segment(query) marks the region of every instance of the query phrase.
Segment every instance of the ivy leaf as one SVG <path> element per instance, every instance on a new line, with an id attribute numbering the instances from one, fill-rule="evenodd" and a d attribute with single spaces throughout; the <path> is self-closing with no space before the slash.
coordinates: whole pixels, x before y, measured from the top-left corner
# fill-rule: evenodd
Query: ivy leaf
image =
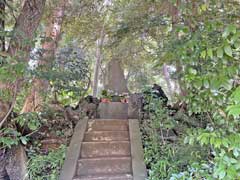
<path id="1" fill-rule="evenodd" d="M 224 169 L 220 171 L 219 175 L 219 179 L 223 179 L 226 175 L 226 173 Z"/>
<path id="2" fill-rule="evenodd" d="M 228 90 L 231 90 L 232 88 L 232 82 L 226 78 L 223 77 L 221 80 L 222 87 L 223 87 Z"/>
<path id="3" fill-rule="evenodd" d="M 208 56 L 211 58 L 213 58 L 213 50 L 212 49 L 208 49 L 207 52 Z"/>
<path id="4" fill-rule="evenodd" d="M 189 137 L 185 137 L 184 140 L 184 144 L 187 144 L 189 141 Z"/>
<path id="5" fill-rule="evenodd" d="M 201 57 L 204 58 L 206 58 L 206 51 L 202 51 L 201 53 Z"/>
<path id="6" fill-rule="evenodd" d="M 232 50 L 230 45 L 226 45 L 224 48 L 225 53 L 229 56 L 232 57 Z"/>
<path id="7" fill-rule="evenodd" d="M 27 144 L 27 138 L 23 136 L 21 138 L 20 136 L 20 140 L 24 146 L 25 145 Z"/>
<path id="8" fill-rule="evenodd" d="M 204 79 L 204 83 L 203 83 L 205 88 L 209 88 L 209 81 L 206 79 Z"/>
<path id="9" fill-rule="evenodd" d="M 237 29 L 235 25 L 230 25 L 224 30 L 226 31 L 224 31 L 222 36 L 225 38 L 231 34 L 229 33 L 231 33 L 235 34 L 237 31 Z"/>
<path id="10" fill-rule="evenodd" d="M 218 90 L 219 89 L 221 85 L 221 81 L 220 81 L 217 79 L 212 79 L 211 82 L 211 89 L 214 90 Z"/>
<path id="11" fill-rule="evenodd" d="M 227 28 L 228 31 L 234 34 L 237 32 L 237 29 L 235 25 L 229 25 Z"/>
<path id="12" fill-rule="evenodd" d="M 237 158 L 239 156 L 239 152 L 238 149 L 234 148 L 233 153 L 233 155 Z"/>
<path id="13" fill-rule="evenodd" d="M 189 71 L 190 74 L 192 74 L 196 75 L 197 74 L 197 70 L 196 70 L 192 68 L 190 68 Z"/>
<path id="14" fill-rule="evenodd" d="M 240 105 L 233 105 L 231 106 L 230 106 L 226 109 L 230 112 L 227 114 L 232 115 L 235 117 L 238 117 L 240 114 Z"/>
<path id="15" fill-rule="evenodd" d="M 240 101 L 240 87 L 238 88 L 232 93 L 231 98 L 235 103 L 239 103 Z"/>
<path id="16" fill-rule="evenodd" d="M 223 32 L 222 37 L 225 38 L 231 33 L 228 31 L 227 30 L 227 29 Z"/>
<path id="17" fill-rule="evenodd" d="M 201 6 L 201 10 L 204 11 L 208 10 L 207 9 L 207 5 L 206 4 L 202 4 Z"/>
<path id="18" fill-rule="evenodd" d="M 236 42 L 235 41 L 234 46 L 236 49 L 240 48 L 240 42 Z"/>
<path id="19" fill-rule="evenodd" d="M 218 58 L 222 58 L 223 56 L 223 49 L 222 48 L 218 48 L 217 51 L 217 56 Z"/>

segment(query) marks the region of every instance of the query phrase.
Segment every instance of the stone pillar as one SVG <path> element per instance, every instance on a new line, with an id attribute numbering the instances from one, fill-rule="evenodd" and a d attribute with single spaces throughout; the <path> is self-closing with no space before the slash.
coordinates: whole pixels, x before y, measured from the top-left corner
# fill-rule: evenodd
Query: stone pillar
<path id="1" fill-rule="evenodd" d="M 127 82 L 124 75 L 124 72 L 120 64 L 120 61 L 116 60 L 111 60 L 108 65 L 107 68 L 107 73 L 106 84 L 104 88 L 108 90 L 110 90 L 117 94 L 128 93 L 129 91 L 127 86 Z"/>
<path id="2" fill-rule="evenodd" d="M 128 104 L 128 118 L 131 119 L 139 119 L 140 115 L 140 113 L 142 106 L 142 99 L 143 97 L 141 93 L 134 93 L 136 94 L 131 94 L 129 95 Z"/>

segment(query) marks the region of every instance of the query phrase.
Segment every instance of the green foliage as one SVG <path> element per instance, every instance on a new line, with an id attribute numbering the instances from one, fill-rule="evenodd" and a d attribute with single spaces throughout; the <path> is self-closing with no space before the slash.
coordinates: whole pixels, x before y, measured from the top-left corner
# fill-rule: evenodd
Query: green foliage
<path id="1" fill-rule="evenodd" d="M 104 98 L 111 99 L 111 95 L 109 94 L 108 90 L 102 90 L 101 94 L 102 98 Z"/>
<path id="2" fill-rule="evenodd" d="M 3 65 L 0 69 L 0 80 L 4 82 L 12 82 L 16 81 L 17 76 L 18 77 L 22 77 L 23 76 L 26 69 L 26 64 L 24 63 L 20 63 L 15 60 L 13 60 L 9 58 L 7 58 L 6 61 L 7 63 Z"/>
<path id="3" fill-rule="evenodd" d="M 141 128 L 143 140 L 144 149 L 145 161 L 149 170 L 149 179 L 154 180 L 158 179 L 161 180 L 170 179 L 175 173 L 187 170 L 190 163 L 197 161 L 205 160 L 207 155 L 207 149 L 194 144 L 186 145 L 183 142 L 183 137 L 178 137 L 175 135 L 171 135 L 172 129 L 176 129 L 182 127 L 183 134 L 189 128 L 183 125 L 182 122 L 177 121 L 174 117 L 169 115 L 172 112 L 163 106 L 161 100 L 157 99 L 152 95 L 148 95 L 145 97 L 147 104 L 145 107 L 145 111 L 150 113 L 150 119 L 148 120 L 146 119 L 141 121 Z M 170 136 L 170 140 L 168 139 Z"/>
<path id="4" fill-rule="evenodd" d="M 167 174 L 172 172 L 172 173 L 176 171 L 176 163 L 173 163 L 173 158 L 172 158 L 177 148 L 168 144 L 164 145 L 165 143 L 161 135 L 161 131 L 164 125 L 164 119 L 168 117 L 164 108 L 161 108 L 162 105 L 160 101 L 152 98 L 151 94 L 150 96 L 148 96 L 147 95 L 149 104 L 146 108 L 146 111 L 150 112 L 157 111 L 156 114 L 151 114 L 152 116 L 150 120 L 143 120 L 141 127 L 143 139 L 144 151 L 145 161 L 150 171 L 149 172 L 149 178 L 150 180 L 161 179 L 166 179 L 170 176 Z"/>
<path id="5" fill-rule="evenodd" d="M 235 89 L 232 93 L 230 97 L 230 104 L 227 108 L 228 114 L 229 116 L 233 116 L 234 118 L 238 118 L 240 114 L 240 89 L 239 87 Z"/>
<path id="6" fill-rule="evenodd" d="M 152 0 L 148 1 L 130 0 L 120 0 L 112 1 L 111 5 L 103 5 L 103 1 L 78 1 L 74 0 L 71 4 L 71 11 L 67 11 L 63 28 L 64 32 L 62 42 L 63 46 L 57 54 L 57 60 L 51 68 L 45 69 L 41 73 L 41 67 L 35 71 L 35 75 L 50 82 L 52 90 L 63 104 L 71 103 L 87 92 L 91 77 L 89 72 L 92 64 L 83 55 L 83 50 L 91 59 L 95 59 L 96 47 L 96 41 L 100 36 L 104 23 L 104 33 L 105 39 L 101 50 L 103 73 L 105 63 L 114 58 L 119 58 L 126 71 L 130 89 L 137 91 L 147 84 L 157 81 L 161 78 L 162 65 L 166 64 L 176 69 L 170 76 L 181 86 L 184 95 L 178 98 L 187 104 L 188 121 L 181 122 L 179 119 L 169 116 L 169 111 L 162 107 L 161 103 L 149 96 L 147 109 L 150 114 L 150 120 L 142 123 L 142 127 L 145 151 L 145 158 L 149 168 L 150 179 L 156 180 L 161 179 L 223 179 L 230 180 L 240 178 L 240 149 L 239 145 L 240 123 L 240 102 L 239 73 L 240 67 L 239 60 L 240 56 L 239 1 L 204 1 L 200 0 L 190 1 L 173 1 Z M 21 52 L 14 58 L 2 51 L 0 62 L 0 81 L 13 83 L 18 79 L 33 79 L 28 73 L 27 63 L 23 62 L 21 58 Z M 0 130 L 0 143 L 2 147 L 10 147 L 19 143 L 27 144 L 28 138 L 10 126 Z M 36 114 L 23 114 L 15 120 L 23 127 L 27 127 L 34 131 L 38 129 L 41 124 Z M 15 23 L 14 15 L 18 13 L 21 1 L 12 1 L 6 9 L 6 29 L 11 28 Z M 184 130 L 178 139 L 172 143 L 164 140 L 163 132 L 172 128 Z M 48 159 L 44 156 L 36 156 L 36 161 L 31 172 L 37 173 L 37 163 L 48 162 L 52 157 Z M 25 89 L 18 93 L 16 111 L 21 111 L 22 97 L 27 96 Z M 53 8 L 57 2 L 49 1 L 43 21 L 49 19 L 49 9 Z M 7 100 L 11 99 L 12 93 L 0 91 L 0 96 Z M 15 34 L 7 32 L 0 32 L 9 39 Z M 33 42 L 22 42 L 22 44 L 34 47 Z M 70 45 L 74 40 L 81 48 Z M 50 94 L 44 94 L 48 98 L 52 98 Z M 44 179 L 51 179 L 50 175 Z M 201 124 L 203 118 L 205 123 Z"/>
<path id="7" fill-rule="evenodd" d="M 25 113 L 20 115 L 16 118 L 16 122 L 22 127 L 26 126 L 27 127 L 31 130 L 34 131 L 38 129 L 38 127 L 39 129 L 41 125 L 41 121 L 39 117 L 39 114 L 35 112 L 31 112 L 33 113 Z"/>
<path id="8" fill-rule="evenodd" d="M 14 128 L 13 124 L 17 123 L 21 128 L 22 130 L 26 129 L 30 129 L 31 131 L 35 131 L 40 128 L 42 124 L 39 114 L 34 112 L 32 113 L 28 113 L 22 114 L 16 118 L 12 120 L 12 126 L 7 127 L 0 130 L 0 142 L 1 148 L 10 148 L 14 145 L 21 143 L 25 145 L 28 143 L 29 139 L 29 135 L 25 135 Z"/>
<path id="9" fill-rule="evenodd" d="M 207 112 L 211 111 L 213 112 L 220 108 L 226 107 L 227 99 L 233 87 L 233 81 L 238 73 L 238 58 L 239 50 L 235 48 L 232 42 L 222 37 L 222 34 L 217 32 L 223 26 L 218 24 L 206 24 L 206 28 L 194 34 L 193 34 L 191 38 L 187 38 L 175 53 L 180 55 L 179 61 L 181 62 L 184 69 L 181 79 L 186 86 L 186 90 L 188 90 L 189 94 L 186 98 L 186 102 L 191 105 L 189 108 L 190 113 Z M 227 38 L 231 39 L 235 34 L 232 34 Z M 198 95 L 196 98 L 196 91 Z"/>
<path id="10" fill-rule="evenodd" d="M 182 70 L 179 74 L 181 82 L 188 94 L 183 98 L 188 105 L 188 111 L 190 115 L 196 113 L 205 113 L 207 122 L 207 128 L 190 129 L 188 136 L 185 137 L 185 143 L 191 145 L 199 145 L 208 149 L 210 158 L 207 161 L 201 162 L 196 161 L 195 164 L 199 164 L 198 168 L 194 168 L 196 172 L 194 174 L 190 171 L 194 164 L 189 164 L 189 170 L 185 172 L 184 178 L 188 174 L 188 179 L 194 178 L 199 173 L 199 178 L 210 179 L 237 179 L 240 175 L 239 165 L 240 161 L 238 154 L 239 150 L 239 102 L 239 91 L 234 82 L 239 77 L 239 60 L 240 50 L 238 45 L 240 40 L 240 31 L 236 25 L 231 24 L 227 25 L 217 22 L 211 22 L 206 21 L 201 28 L 194 32 L 186 34 L 179 41 L 179 45 L 173 44 L 174 49 L 171 49 L 171 54 L 172 60 L 178 59 L 177 63 L 181 64 Z M 204 164 L 211 167 L 211 171 L 202 168 Z M 178 177 L 182 178 L 181 172 Z"/>
<path id="11" fill-rule="evenodd" d="M 59 177 L 59 173 L 64 161 L 65 157 L 66 146 L 61 146 L 59 149 L 49 152 L 49 154 L 45 155 L 33 155 L 30 159 L 28 163 L 28 174 L 30 179 L 39 180 L 57 180 Z"/>
<path id="12" fill-rule="evenodd" d="M 20 133 L 15 130 L 11 128 L 4 128 L 0 130 L 0 147 L 4 149 L 5 148 L 10 148 L 14 145 L 15 145 L 19 144 L 21 136 L 21 133 Z"/>
<path id="13" fill-rule="evenodd" d="M 48 80 L 52 88 L 53 93 L 57 95 L 59 101 L 64 104 L 70 104 L 75 101 L 77 101 L 86 94 L 89 88 L 90 84 L 91 76 L 89 60 L 85 56 L 83 50 L 79 48 L 74 44 L 70 44 L 67 46 L 59 49 L 56 55 L 56 60 L 51 67 L 47 67 L 43 66 L 34 69 L 33 74 L 42 79 Z"/>

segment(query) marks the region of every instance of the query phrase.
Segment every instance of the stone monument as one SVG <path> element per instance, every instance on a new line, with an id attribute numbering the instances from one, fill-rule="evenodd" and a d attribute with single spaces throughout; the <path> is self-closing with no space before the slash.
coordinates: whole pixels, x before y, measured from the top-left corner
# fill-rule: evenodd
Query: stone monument
<path id="1" fill-rule="evenodd" d="M 104 88 L 108 90 L 110 90 L 117 94 L 129 93 L 129 91 L 127 87 L 127 82 L 125 78 L 123 69 L 122 68 L 119 60 L 111 60 L 108 64 L 107 68 L 107 72 L 106 83 Z"/>
<path id="2" fill-rule="evenodd" d="M 120 95 L 124 93 L 129 93 L 129 91 L 127 87 L 127 82 L 124 75 L 124 72 L 120 64 L 120 61 L 116 60 L 111 60 L 108 65 L 107 68 L 107 75 L 105 83 L 105 89 L 111 91 L 116 95 Z M 128 105 L 127 103 L 117 102 L 109 102 L 107 103 L 100 103 L 99 108 L 99 114 L 100 118 L 105 119 L 127 119 L 128 117 Z"/>

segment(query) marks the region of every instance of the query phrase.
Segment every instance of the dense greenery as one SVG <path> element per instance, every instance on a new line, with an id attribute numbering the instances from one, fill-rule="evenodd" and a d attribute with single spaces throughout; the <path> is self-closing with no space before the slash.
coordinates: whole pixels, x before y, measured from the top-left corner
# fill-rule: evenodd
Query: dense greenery
<path id="1" fill-rule="evenodd" d="M 176 110 L 170 110 L 163 105 L 162 101 L 154 96 L 154 94 L 149 94 L 151 95 L 147 95 L 148 104 L 145 108 L 145 111 L 149 113 L 149 120 L 145 119 L 141 120 L 141 127 L 143 144 L 144 144 L 145 159 L 149 172 L 149 179 L 153 180 L 158 179 L 181 179 L 180 176 L 184 179 L 188 178 L 183 173 L 179 173 L 179 171 L 184 171 L 190 169 L 189 165 L 192 163 L 208 159 L 208 153 L 207 148 L 201 146 L 196 144 L 187 145 L 183 142 L 187 132 L 190 128 L 187 122 L 189 119 L 193 123 L 198 120 L 194 118 L 187 117 L 184 112 L 176 113 Z M 195 178 L 195 169 L 191 167 L 191 172 Z M 174 132 L 176 129 L 177 133 Z"/>
<path id="2" fill-rule="evenodd" d="M 155 180 L 162 179 L 205 179 L 212 180 L 219 179 L 234 180 L 240 178 L 240 71 L 240 22 L 239 18 L 240 5 L 238 0 L 197 0 L 193 1 L 175 0 L 61 0 L 33 1 L 44 2 L 45 7 L 41 13 L 41 20 L 35 29 L 29 26 L 24 30 L 27 21 L 19 21 L 22 13 L 27 17 L 31 11 L 22 12 L 24 5 L 28 0 L 20 0 L 6 1 L 2 0 L 0 8 L 0 99 L 2 104 L 1 108 L 10 106 L 9 117 L 0 116 L 4 121 L 0 128 L 0 151 L 9 150 L 14 146 L 22 145 L 26 147 L 29 159 L 29 174 L 32 179 L 57 179 L 59 167 L 63 162 L 65 146 L 58 147 L 56 152 L 48 152 L 42 155 L 41 150 L 31 151 L 41 145 L 41 141 L 46 138 L 67 138 L 66 146 L 69 141 L 74 124 L 65 115 L 64 105 L 75 105 L 84 96 L 90 93 L 93 88 L 94 68 L 99 58 L 99 87 L 104 85 L 107 72 L 107 63 L 113 59 L 118 59 L 123 67 L 129 89 L 133 92 L 140 92 L 145 87 L 154 83 L 160 83 L 170 100 L 168 106 L 163 108 L 162 102 L 151 96 L 146 97 L 148 103 L 145 110 L 149 112 L 149 119 L 141 120 L 141 127 L 145 151 L 145 158 L 149 173 L 149 179 Z M 39 102 L 39 110 L 35 107 L 29 109 L 34 112 L 23 111 L 29 106 L 33 106 Z M 50 137 L 39 135 L 45 127 Z M 28 20 L 37 19 L 35 15 Z M 45 174 L 51 169 L 52 174 Z M 172 136 L 173 131 L 178 133 Z M 13 47 L 13 51 L 7 47 Z M 60 14 L 64 16 L 55 17 Z"/>
<path id="3" fill-rule="evenodd" d="M 63 163 L 65 156 L 66 147 L 62 146 L 56 151 L 49 152 L 46 156 L 46 154 L 32 156 L 28 163 L 29 170 L 28 168 L 29 177 L 30 179 L 39 180 L 55 180 L 59 178 L 60 167 L 64 164 Z"/>

